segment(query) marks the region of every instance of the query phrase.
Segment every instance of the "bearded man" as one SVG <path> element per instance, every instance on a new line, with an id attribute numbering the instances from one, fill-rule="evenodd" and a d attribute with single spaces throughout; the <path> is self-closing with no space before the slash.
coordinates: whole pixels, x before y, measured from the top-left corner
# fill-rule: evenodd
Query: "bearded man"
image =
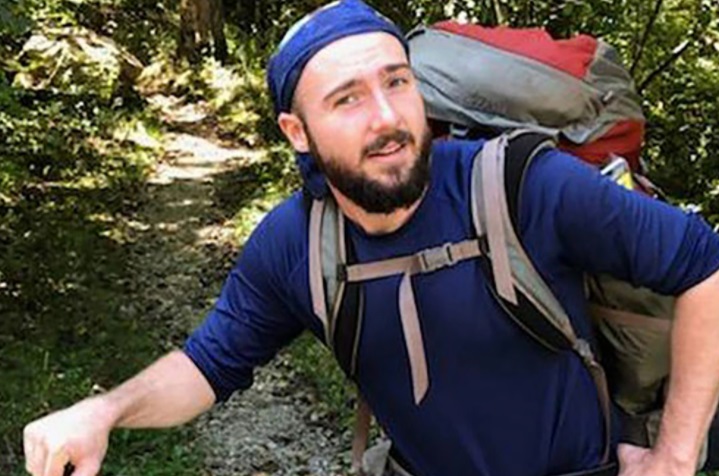
<path id="1" fill-rule="evenodd" d="M 602 412 L 592 380 L 578 356 L 572 352 L 550 353 L 513 322 L 495 299 L 477 259 L 412 278 L 420 321 L 411 330 L 421 337 L 419 350 L 404 346 L 406 329 L 396 299 L 399 276 L 365 282 L 361 338 L 357 344 L 357 385 L 393 444 L 393 463 L 387 474 L 438 475 L 543 476 L 567 474 L 640 476 L 691 476 L 719 394 L 719 240 L 702 221 L 668 206 L 625 191 L 570 156 L 552 149 L 531 163 L 522 191 L 520 231 L 526 250 L 582 335 L 591 335 L 582 286 L 582 273 L 609 273 L 662 292 L 679 295 L 672 339 L 672 375 L 658 444 L 651 449 L 617 445 L 617 435 L 611 435 L 612 462 L 603 466 L 604 432 Z M 118 388 L 27 425 L 25 440 L 28 470 L 35 476 L 60 476 L 67 461 L 76 465 L 75 476 L 96 475 L 106 450 L 109 431 L 115 427 L 157 427 L 183 423 L 252 383 L 253 369 L 267 362 L 306 328 L 324 340 L 323 325 L 313 309 L 308 268 L 308 200 L 332 197 L 347 220 L 346 234 L 359 262 L 383 260 L 474 237 L 470 211 L 470 169 L 482 142 L 431 141 L 423 103 L 409 62 L 405 38 L 392 23 L 358 0 L 346 0 L 328 5 L 300 21 L 290 30 L 270 62 L 268 77 L 279 126 L 296 151 L 306 187 L 270 212 L 251 236 L 213 311 L 181 350 L 167 355 Z"/>

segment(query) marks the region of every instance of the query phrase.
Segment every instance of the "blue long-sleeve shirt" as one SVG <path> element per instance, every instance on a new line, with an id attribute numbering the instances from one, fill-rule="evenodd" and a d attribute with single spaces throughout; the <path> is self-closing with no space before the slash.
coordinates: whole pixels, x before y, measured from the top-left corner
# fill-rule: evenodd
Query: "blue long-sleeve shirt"
<path id="1" fill-rule="evenodd" d="M 593 383 L 581 361 L 571 352 L 553 353 L 540 346 L 505 314 L 492 296 L 478 261 L 472 259 L 430 274 L 414 276 L 413 283 L 428 363 L 430 389 L 419 407 L 414 404 L 409 362 L 404 343 L 397 302 L 398 276 L 364 283 L 365 308 L 358 353 L 358 384 L 375 415 L 418 476 L 459 475 L 511 476 L 543 476 L 594 467 L 600 462 L 603 448 L 602 417 Z M 590 335 L 582 279 L 584 273 L 607 273 L 670 295 L 681 293 L 719 269 L 719 239 L 700 218 L 619 187 L 570 155 L 554 150 L 537 157 L 528 170 L 520 201 L 520 234 L 528 254 L 567 311 L 580 335 Z M 220 400 L 251 385 L 253 368 L 266 362 L 305 328 L 322 338 L 321 322 L 313 315 L 308 278 L 308 213 L 299 192 L 269 213 L 251 236 L 213 311 L 186 343 L 185 351 L 205 375 Z M 359 262 L 387 259 L 474 236 L 470 215 L 470 169 L 480 142 L 440 141 L 433 145 L 431 186 L 412 218 L 394 233 L 374 237 L 349 223 L 349 231 Z"/>

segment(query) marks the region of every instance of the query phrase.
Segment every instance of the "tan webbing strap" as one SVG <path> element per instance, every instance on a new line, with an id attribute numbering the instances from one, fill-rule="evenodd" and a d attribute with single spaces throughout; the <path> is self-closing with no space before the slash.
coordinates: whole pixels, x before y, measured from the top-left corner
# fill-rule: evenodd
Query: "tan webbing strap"
<path id="1" fill-rule="evenodd" d="M 602 459 L 602 463 L 608 463 L 610 459 L 611 439 L 612 424 L 611 423 L 611 401 L 605 372 L 594 356 L 589 343 L 582 339 L 577 339 L 574 348 L 575 352 L 581 357 L 591 376 L 597 391 L 598 398 L 603 416 L 604 430 L 604 450 Z"/>
<path id="2" fill-rule="evenodd" d="M 347 282 L 359 282 L 389 277 L 408 272 L 418 267 L 416 255 L 410 255 L 374 262 L 348 265 L 346 269 L 346 278 Z"/>
<path id="3" fill-rule="evenodd" d="M 359 299 L 357 315 L 358 320 L 357 325 L 358 330 L 355 334 L 355 338 L 353 343 L 352 354 L 352 358 L 350 364 L 351 371 L 352 375 L 356 374 L 359 347 L 361 335 L 360 331 L 363 327 L 364 317 L 364 294 L 360 294 Z M 342 286 L 347 285 L 343 281 Z"/>
<path id="4" fill-rule="evenodd" d="M 399 257 L 375 262 L 349 265 L 346 269 L 346 278 L 348 282 L 357 282 L 383 278 L 405 273 L 416 274 L 433 272 L 447 266 L 451 266 L 463 260 L 476 258 L 481 255 L 479 244 L 475 238 L 457 243 L 447 244 L 437 247 L 424 250 L 412 255 Z"/>
<path id="5" fill-rule="evenodd" d="M 406 346 L 409 358 L 412 377 L 413 393 L 415 404 L 419 405 L 426 394 L 429 385 L 427 365 L 425 349 L 412 287 L 411 276 L 409 273 L 405 273 L 402 279 L 399 290 L 399 305 L 401 321 Z"/>
<path id="6" fill-rule="evenodd" d="M 338 211 L 335 215 L 336 215 L 337 219 L 337 242 L 339 254 L 339 263 L 347 263 L 347 250 L 345 238 L 345 225 L 344 214 Z"/>
<path id="7" fill-rule="evenodd" d="M 504 161 L 499 157 L 504 155 L 507 143 L 506 137 L 500 136 L 499 138 L 486 142 L 482 151 L 482 179 L 484 199 L 484 208 L 487 220 L 487 235 L 489 243 L 490 256 L 496 290 L 500 297 L 511 303 L 516 305 L 518 302 L 512 278 L 509 256 L 506 244 L 505 229 L 502 218 L 501 197 L 503 190 L 503 182 L 498 182 L 502 175 L 499 165 Z"/>
<path id="8" fill-rule="evenodd" d="M 321 237 L 322 221 L 325 204 L 324 200 L 314 200 L 311 207 L 309 227 L 309 281 L 311 293 L 313 309 L 316 316 L 320 319 L 327 335 L 328 327 L 327 311 L 323 281 L 321 250 Z"/>
<path id="9" fill-rule="evenodd" d="M 362 462 L 363 457 L 368 445 L 372 414 L 369 406 L 361 395 L 358 394 L 358 400 L 355 415 L 355 420 L 354 435 L 352 443 L 352 470 L 354 474 L 361 474 Z"/>
<path id="10" fill-rule="evenodd" d="M 589 312 L 593 319 L 605 320 L 610 323 L 636 328 L 650 329 L 658 332 L 667 333 L 670 331 L 672 322 L 666 319 L 654 318 L 628 311 L 618 310 L 596 304 L 590 303 L 588 307 Z"/>
<path id="11" fill-rule="evenodd" d="M 453 244 L 449 243 L 441 246 L 424 250 L 412 255 L 369 263 L 348 265 L 346 269 L 346 282 L 358 282 L 388 277 L 402 274 L 402 278 L 398 293 L 399 307 L 402 329 L 411 370 L 413 394 L 415 404 L 420 404 L 427 392 L 429 385 L 429 381 L 426 357 L 420 323 L 412 286 L 411 277 L 416 274 L 429 273 L 465 260 L 479 257 L 481 253 L 478 240 L 473 239 Z"/>
<path id="12" fill-rule="evenodd" d="M 347 261 L 345 237 L 345 223 L 343 214 L 335 209 L 332 215 L 336 221 L 336 239 L 332 240 L 328 239 L 322 241 L 329 246 L 336 245 L 336 251 L 337 255 L 336 260 L 331 261 L 331 264 L 335 266 L 332 270 L 333 276 L 337 270 L 337 265 L 345 264 Z M 342 296 L 344 296 L 346 282 L 336 278 L 336 289 L 334 301 L 328 309 L 331 313 L 328 320 L 327 326 L 328 338 L 328 344 L 334 354 L 335 350 L 334 338 L 336 326 L 338 321 L 338 317 L 342 304 Z M 336 207 L 334 201 L 331 206 Z"/>
<path id="13" fill-rule="evenodd" d="M 484 236 L 484 225 L 482 217 L 483 215 L 481 209 L 483 205 L 483 201 L 480 196 L 482 188 L 482 164 L 483 150 L 477 154 L 479 155 L 474 157 L 471 175 L 470 193 L 472 218 L 475 232 L 478 237 Z"/>

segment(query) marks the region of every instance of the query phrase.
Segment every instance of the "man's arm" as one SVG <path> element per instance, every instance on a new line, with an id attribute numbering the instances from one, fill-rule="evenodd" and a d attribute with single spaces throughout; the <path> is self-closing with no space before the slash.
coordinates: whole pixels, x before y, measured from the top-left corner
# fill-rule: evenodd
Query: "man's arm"
<path id="1" fill-rule="evenodd" d="M 110 431 L 115 427 L 134 428 L 156 428 L 177 425 L 188 421 L 210 408 L 215 400 L 215 395 L 209 383 L 191 360 L 183 352 L 175 351 L 164 356 L 134 377 L 108 393 L 84 400 L 68 408 L 49 415 L 27 425 L 24 434 L 24 445 L 27 470 L 34 476 L 62 476 L 65 465 L 70 462 L 77 468 L 72 476 L 93 476 L 98 473 L 107 448 Z"/>
<path id="2" fill-rule="evenodd" d="M 677 300 L 671 347 L 671 370 L 668 394 L 657 443 L 652 450 L 626 446 L 620 448 L 619 457 L 623 467 L 621 476 L 651 476 L 668 475 L 687 476 L 695 474 L 696 466 L 701 446 L 715 412 L 719 398 L 719 271 L 683 293 Z"/>
<path id="3" fill-rule="evenodd" d="M 666 405 L 658 442 L 652 451 L 620 444 L 619 457 L 623 476 L 693 475 L 700 443 L 706 432 L 716 405 L 719 383 L 719 266 L 719 236 L 700 218 L 658 201 L 624 189 L 599 175 L 596 170 L 560 152 L 552 152 L 531 163 L 523 192 L 523 226 L 535 233 L 556 239 L 535 240 L 532 257 L 541 264 L 543 259 L 549 263 L 560 262 L 571 269 L 596 274 L 608 274 L 638 286 L 644 286 L 662 294 L 679 295 L 674 319 L 671 348 L 671 372 Z"/>

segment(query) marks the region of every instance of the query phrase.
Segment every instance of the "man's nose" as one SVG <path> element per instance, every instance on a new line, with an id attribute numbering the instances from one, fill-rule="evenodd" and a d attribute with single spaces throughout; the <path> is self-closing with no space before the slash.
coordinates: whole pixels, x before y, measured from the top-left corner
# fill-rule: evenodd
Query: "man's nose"
<path id="1" fill-rule="evenodd" d="M 375 131 L 380 132 L 387 129 L 396 129 L 400 119 L 394 105 L 384 92 L 379 92 L 374 95 L 374 107 L 372 121 L 372 129 Z"/>

